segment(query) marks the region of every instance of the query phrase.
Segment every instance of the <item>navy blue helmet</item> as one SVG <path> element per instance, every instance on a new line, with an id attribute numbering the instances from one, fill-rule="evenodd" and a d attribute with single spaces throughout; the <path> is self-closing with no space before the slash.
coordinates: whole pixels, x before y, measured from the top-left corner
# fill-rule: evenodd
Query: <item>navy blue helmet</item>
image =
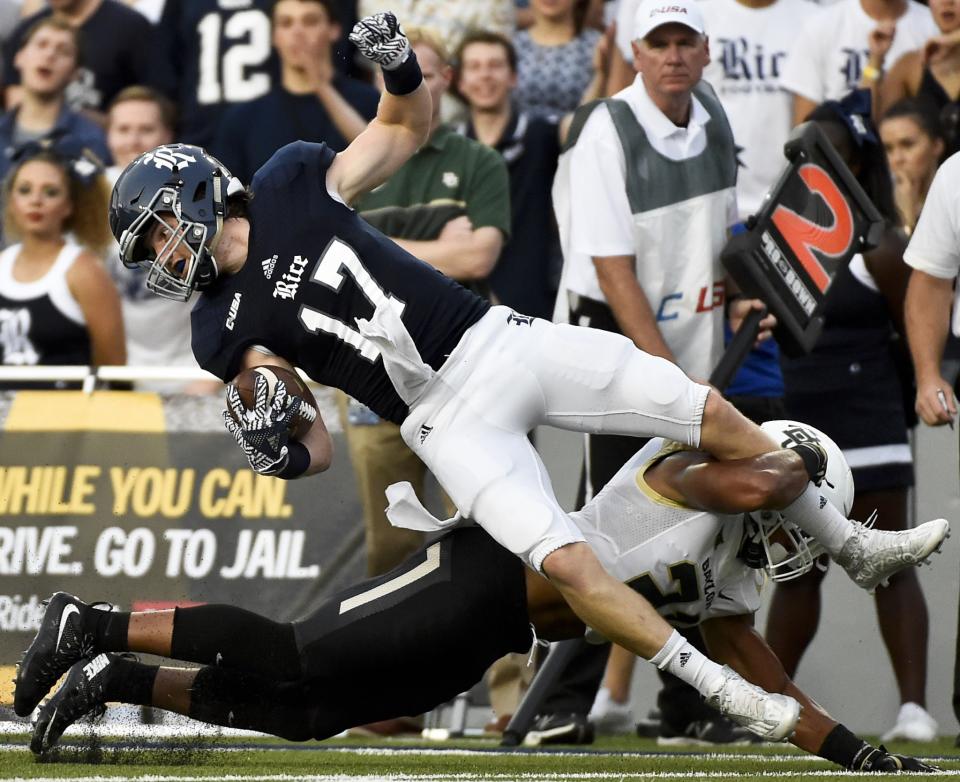
<path id="1" fill-rule="evenodd" d="M 122 172 L 113 189 L 110 208 L 111 229 L 120 246 L 120 258 L 126 267 L 146 269 L 146 287 L 162 297 L 183 301 L 188 300 L 193 291 L 209 287 L 217 277 L 215 250 L 226 214 L 227 196 L 244 188 L 219 161 L 199 147 L 182 144 L 169 144 L 140 155 Z M 159 238 L 164 243 L 156 250 Z"/>

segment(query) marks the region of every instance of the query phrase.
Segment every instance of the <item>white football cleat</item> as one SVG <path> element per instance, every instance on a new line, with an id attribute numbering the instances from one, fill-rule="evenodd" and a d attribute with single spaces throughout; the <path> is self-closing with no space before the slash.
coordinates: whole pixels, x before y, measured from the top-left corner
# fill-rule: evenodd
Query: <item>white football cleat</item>
<path id="1" fill-rule="evenodd" d="M 734 722 L 744 727 L 767 741 L 779 741 L 791 736 L 799 719 L 800 704 L 790 696 L 778 693 L 770 693 L 748 682 L 728 666 L 724 665 L 722 679 L 718 688 L 705 697 L 706 703 Z"/>
<path id="2" fill-rule="evenodd" d="M 854 582 L 871 593 L 879 585 L 887 585 L 889 578 L 903 568 L 924 563 L 930 555 L 939 551 L 944 539 L 949 535 L 949 523 L 944 519 L 935 519 L 909 530 L 896 531 L 878 530 L 857 522 L 852 522 L 853 534 L 844 544 L 837 561 L 843 567 Z"/>
<path id="3" fill-rule="evenodd" d="M 881 741 L 904 740 L 918 742 L 932 742 L 938 737 L 938 723 L 922 706 L 913 702 L 906 702 L 900 707 L 895 725 L 882 736 Z"/>
<path id="4" fill-rule="evenodd" d="M 601 687 L 598 691 L 593 705 L 588 715 L 588 719 L 594 726 L 597 733 L 604 735 L 621 735 L 632 734 L 635 729 L 635 721 L 629 703 L 619 703 L 611 698 L 609 690 L 605 687 Z"/>

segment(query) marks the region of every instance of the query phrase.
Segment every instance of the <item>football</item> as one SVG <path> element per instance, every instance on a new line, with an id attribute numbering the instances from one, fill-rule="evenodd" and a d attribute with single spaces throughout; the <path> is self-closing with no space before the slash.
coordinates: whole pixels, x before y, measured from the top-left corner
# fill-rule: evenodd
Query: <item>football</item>
<path id="1" fill-rule="evenodd" d="M 264 377 L 268 385 L 268 403 L 272 402 L 277 381 L 283 381 L 289 396 L 301 398 L 301 406 L 289 429 L 291 436 L 295 439 L 301 439 L 313 424 L 318 415 L 315 397 L 297 372 L 275 365 L 263 365 L 243 370 L 230 385 L 236 388 L 243 403 L 248 409 L 252 409 L 254 402 L 254 387 L 257 376 Z M 228 412 L 233 415 L 228 403 Z"/>

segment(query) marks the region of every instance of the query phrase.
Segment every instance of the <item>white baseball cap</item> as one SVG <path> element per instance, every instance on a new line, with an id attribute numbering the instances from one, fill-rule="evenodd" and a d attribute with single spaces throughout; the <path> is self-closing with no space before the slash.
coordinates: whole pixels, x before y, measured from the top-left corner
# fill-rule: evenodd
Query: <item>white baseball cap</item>
<path id="1" fill-rule="evenodd" d="M 639 40 L 644 38 L 655 29 L 663 25 L 671 23 L 679 23 L 693 30 L 699 34 L 703 34 L 705 30 L 705 23 L 697 2 L 693 0 L 643 0 L 638 7 L 634 19 L 634 40 Z"/>

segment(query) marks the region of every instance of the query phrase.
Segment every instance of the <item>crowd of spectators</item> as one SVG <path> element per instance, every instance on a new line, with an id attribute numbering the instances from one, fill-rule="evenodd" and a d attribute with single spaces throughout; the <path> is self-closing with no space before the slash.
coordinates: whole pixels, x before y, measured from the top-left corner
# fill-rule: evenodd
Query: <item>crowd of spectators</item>
<path id="1" fill-rule="evenodd" d="M 706 379 L 723 339 L 724 280 L 716 275 L 721 241 L 755 213 L 784 166 L 783 145 L 796 123 L 818 120 L 885 217 L 882 246 L 855 258 L 837 285 L 821 345 L 801 361 L 781 362 L 773 342 L 758 347 L 730 389 L 752 418 L 799 417 L 827 431 L 848 449 L 884 453 L 883 462 L 856 460 L 859 507 L 881 505 L 884 524 L 903 527 L 912 472 L 906 434 L 913 425 L 913 379 L 905 347 L 903 304 L 909 271 L 902 257 L 938 167 L 960 144 L 960 1 L 897 0 L 695 0 L 710 48 L 689 60 L 704 74 L 691 102 L 665 112 L 654 94 L 652 69 L 663 67 L 663 96 L 670 92 L 672 43 L 661 51 L 636 32 L 644 0 L 0 0 L 4 112 L 0 118 L 0 175 L 4 180 L 3 250 L 0 254 L 0 352 L 3 364 L 110 364 L 195 366 L 189 346 L 189 308 L 151 297 L 136 274 L 121 267 L 106 229 L 107 187 L 137 155 L 173 140 L 203 145 L 245 183 L 278 148 L 298 138 L 344 149 L 376 113 L 380 85 L 352 52 L 345 35 L 360 16 L 391 9 L 406 27 L 435 102 L 430 140 L 393 179 L 357 205 L 362 216 L 415 255 L 492 300 L 541 318 L 563 311 L 575 322 L 621 332 L 645 349 L 673 358 L 694 377 Z M 390 425 L 343 398 L 344 422 L 364 500 L 371 574 L 404 559 L 419 539 L 396 541 L 380 510 L 385 484 L 404 479 L 422 482 L 424 469 Z M 937 727 L 924 709 L 926 612 L 915 575 L 907 573 L 878 599 L 881 626 L 905 704 L 888 738 L 932 739 Z M 704 271 L 712 315 L 708 332 L 671 332 L 684 322 L 664 281 L 683 284 L 690 247 L 701 244 L 706 204 L 657 236 L 665 204 L 695 201 L 707 180 L 720 182 Z M 814 635 L 817 617 L 797 613 L 797 598 L 784 601 L 770 639 L 791 670 Z M 585 104 L 616 94 L 641 120 L 632 133 L 652 157 L 642 163 L 627 159 L 606 109 L 587 119 Z M 818 419 L 823 378 L 864 407 L 846 444 L 838 422 Z M 636 446 L 606 452 L 604 470 L 585 472 L 581 501 L 600 488 Z M 604 709 L 622 708 L 629 674 L 608 672 Z M 667 182 L 673 200 L 627 198 L 627 190 Z M 160 391 L 213 392 L 216 383 L 154 385 Z M 576 145 L 560 190 L 553 187 L 563 148 Z M 698 157 L 707 146 L 717 170 L 706 170 Z M 855 433 L 869 430 L 883 441 L 859 442 Z M 815 600 L 819 581 L 801 587 Z M 500 706 L 501 729 L 511 706 Z"/>

